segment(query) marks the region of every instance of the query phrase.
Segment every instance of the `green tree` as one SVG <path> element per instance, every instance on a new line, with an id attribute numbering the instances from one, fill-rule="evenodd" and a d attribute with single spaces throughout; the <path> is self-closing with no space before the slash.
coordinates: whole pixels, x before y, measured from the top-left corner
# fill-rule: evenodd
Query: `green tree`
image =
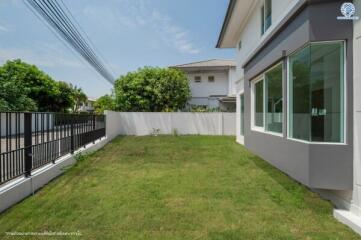
<path id="1" fill-rule="evenodd" d="M 180 70 L 168 68 L 156 68 L 146 67 L 134 72 L 128 73 L 128 74 L 117 79 L 115 86 L 116 108 L 121 111 L 160 112 L 175 111 L 184 108 L 190 95 L 190 90 L 188 81 L 186 75 Z"/>
<path id="2" fill-rule="evenodd" d="M 103 114 L 105 110 L 115 110 L 115 100 L 113 96 L 109 95 L 105 95 L 99 98 L 95 101 L 94 106 L 95 113 L 102 114 Z"/>
<path id="3" fill-rule="evenodd" d="M 24 71 L 17 72 L 17 69 L 13 66 L 13 62 L 8 62 L 2 67 L 0 67 L 0 111 L 37 111 L 37 105 L 35 101 L 29 97 L 30 89 L 27 87 L 22 87 L 22 80 L 26 74 L 25 75 Z"/>
<path id="4" fill-rule="evenodd" d="M 57 85 L 55 81 L 49 76 L 40 70 L 34 65 L 32 65 L 25 63 L 20 60 L 13 61 L 9 61 L 2 67 L 9 77 L 5 80 L 10 81 L 14 80 L 19 84 L 18 87 L 26 91 L 28 97 L 34 100 L 37 105 L 38 111 L 47 111 L 51 110 L 56 101 Z"/>
<path id="5" fill-rule="evenodd" d="M 7 61 L 4 65 L 0 67 L 0 111 L 39 111 L 64 112 L 74 109 L 75 101 L 80 101 L 80 94 L 86 95 L 80 89 L 64 82 L 57 82 L 34 65 L 28 64 L 19 60 L 15 60 L 13 61 Z"/>
<path id="6" fill-rule="evenodd" d="M 57 88 L 58 90 L 56 94 L 56 99 L 53 106 L 51 107 L 54 112 L 68 112 L 73 110 L 73 106 L 75 105 L 75 98 L 73 88 L 74 87 L 70 84 L 65 82 L 59 81 L 61 82 L 57 82 Z"/>

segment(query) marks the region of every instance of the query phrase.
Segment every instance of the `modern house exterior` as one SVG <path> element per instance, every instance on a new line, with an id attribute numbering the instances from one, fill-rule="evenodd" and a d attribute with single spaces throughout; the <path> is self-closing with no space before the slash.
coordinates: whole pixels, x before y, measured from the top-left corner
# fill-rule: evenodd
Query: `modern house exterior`
<path id="1" fill-rule="evenodd" d="M 171 67 L 174 68 L 179 69 L 185 72 L 188 78 L 191 90 L 192 97 L 189 101 L 189 106 L 199 106 L 206 107 L 210 109 L 214 109 L 218 108 L 223 111 L 235 112 L 236 108 L 235 76 L 236 68 L 235 61 L 231 60 L 215 59 L 184 64 L 173 66 Z"/>
<path id="2" fill-rule="evenodd" d="M 230 0 L 229 5 L 217 45 L 218 48 L 236 48 L 236 63 L 237 127 L 237 141 L 299 182 L 320 193 L 334 202 L 338 209 L 334 213 L 337 218 L 361 233 L 361 91 L 361 0 L 346 3 L 343 1 L 331 0 Z"/>

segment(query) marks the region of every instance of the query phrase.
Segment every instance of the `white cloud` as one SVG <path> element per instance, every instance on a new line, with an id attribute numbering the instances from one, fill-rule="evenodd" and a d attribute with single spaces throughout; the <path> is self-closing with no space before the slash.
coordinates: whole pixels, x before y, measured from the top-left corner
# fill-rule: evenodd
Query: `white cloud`
<path id="1" fill-rule="evenodd" d="M 119 29 L 119 25 L 132 30 L 143 29 L 151 29 L 155 33 L 157 38 L 167 46 L 175 49 L 183 53 L 192 54 L 196 54 L 200 53 L 201 49 L 197 47 L 191 38 L 189 31 L 185 29 L 178 24 L 169 16 L 161 12 L 152 6 L 151 1 L 147 0 L 112 0 L 113 5 L 107 4 L 98 5 L 90 4 L 84 7 L 83 12 L 85 16 L 94 18 L 104 26 L 110 29 Z"/>

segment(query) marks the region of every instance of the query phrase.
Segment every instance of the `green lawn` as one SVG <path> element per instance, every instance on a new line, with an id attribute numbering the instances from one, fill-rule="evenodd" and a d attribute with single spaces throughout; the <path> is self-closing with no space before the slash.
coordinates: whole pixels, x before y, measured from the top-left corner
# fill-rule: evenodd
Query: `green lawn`
<path id="1" fill-rule="evenodd" d="M 332 215 L 332 205 L 254 155 L 235 143 L 233 137 L 169 136 L 159 137 L 126 137 L 118 138 L 101 150 L 80 160 L 76 165 L 33 196 L 0 215 L 0 240 L 7 231 L 30 232 L 53 231 L 74 232 L 79 231 L 82 236 L 64 237 L 54 237 L 54 239 L 224 239 L 337 239 L 348 240 L 361 238 L 348 228 L 334 219 Z M 29 238 L 8 236 L 8 239 L 52 239 L 48 237 Z"/>

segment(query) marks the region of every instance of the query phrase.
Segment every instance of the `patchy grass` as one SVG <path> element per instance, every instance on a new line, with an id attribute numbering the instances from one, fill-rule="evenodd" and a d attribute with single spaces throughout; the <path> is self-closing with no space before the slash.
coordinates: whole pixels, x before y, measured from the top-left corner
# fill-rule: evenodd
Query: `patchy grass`
<path id="1" fill-rule="evenodd" d="M 82 236 L 53 237 L 53 239 L 216 239 L 228 239 L 361 239 L 359 236 L 333 218 L 331 204 L 297 183 L 239 145 L 230 137 L 172 136 L 158 137 L 124 137 L 118 138 L 101 150 L 81 160 L 63 176 L 56 179 L 40 191 L 4 213 L 0 215 L 0 238 L 17 239 L 52 239 L 48 237 L 21 237 L 5 236 L 5 232 L 13 231 L 24 232 L 80 232 Z"/>

